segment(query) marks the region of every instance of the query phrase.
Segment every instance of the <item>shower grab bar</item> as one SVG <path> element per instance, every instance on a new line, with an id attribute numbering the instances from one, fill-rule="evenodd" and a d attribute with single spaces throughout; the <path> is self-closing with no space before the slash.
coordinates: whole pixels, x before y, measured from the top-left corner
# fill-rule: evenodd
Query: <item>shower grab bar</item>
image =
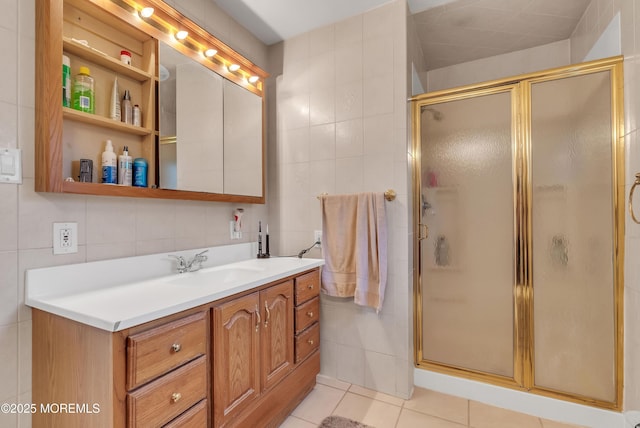
<path id="1" fill-rule="evenodd" d="M 628 206 L 630 214 L 632 219 L 635 223 L 640 224 L 640 220 L 637 219 L 634 212 L 633 207 L 633 197 L 636 186 L 640 185 L 640 173 L 638 173 L 634 176 L 636 177 L 635 181 L 630 190 L 629 198 L 629 202 Z"/>
<path id="2" fill-rule="evenodd" d="M 384 196 L 387 201 L 393 201 L 395 200 L 397 195 L 395 191 L 393 189 L 389 189 L 384 192 Z M 325 193 L 323 193 L 319 195 L 318 194 L 317 199 L 319 199 L 323 196 L 327 196 L 329 194 Z"/>

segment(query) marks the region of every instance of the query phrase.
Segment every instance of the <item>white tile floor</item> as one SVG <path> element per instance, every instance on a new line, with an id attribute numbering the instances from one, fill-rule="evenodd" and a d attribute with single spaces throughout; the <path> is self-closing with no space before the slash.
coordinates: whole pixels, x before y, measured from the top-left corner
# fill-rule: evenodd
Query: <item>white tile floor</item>
<path id="1" fill-rule="evenodd" d="M 405 400 L 332 379 L 319 376 L 318 383 L 314 389 L 283 423 L 279 428 L 316 428 L 326 416 L 335 415 L 347 417 L 377 428 L 461 428 L 465 427 L 486 428 L 580 428 L 575 426 L 556 422 L 491 406 L 478 402 L 417 388 L 410 400 Z"/>

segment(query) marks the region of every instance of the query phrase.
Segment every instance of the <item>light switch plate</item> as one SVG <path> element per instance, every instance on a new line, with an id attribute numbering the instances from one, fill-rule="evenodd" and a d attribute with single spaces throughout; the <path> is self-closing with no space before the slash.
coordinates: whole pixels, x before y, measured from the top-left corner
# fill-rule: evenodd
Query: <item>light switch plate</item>
<path id="1" fill-rule="evenodd" d="M 21 149 L 2 148 L 0 151 L 0 183 L 13 183 L 22 184 L 21 154 Z"/>
<path id="2" fill-rule="evenodd" d="M 53 223 L 53 251 L 54 255 L 59 254 L 69 254 L 78 252 L 78 234 L 77 223 L 73 222 L 68 223 Z"/>

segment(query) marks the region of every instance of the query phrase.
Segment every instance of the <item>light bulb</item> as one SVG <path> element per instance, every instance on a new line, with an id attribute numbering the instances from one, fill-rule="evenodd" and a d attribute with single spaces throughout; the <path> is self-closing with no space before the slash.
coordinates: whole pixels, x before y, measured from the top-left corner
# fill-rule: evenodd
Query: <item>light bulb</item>
<path id="1" fill-rule="evenodd" d="M 152 7 L 144 7 L 140 12 L 140 16 L 143 18 L 148 18 L 152 16 L 154 12 L 154 8 Z"/>
<path id="2" fill-rule="evenodd" d="M 256 75 L 249 77 L 248 81 L 251 83 L 255 83 L 259 80 L 259 76 L 254 76 Z"/>
<path id="3" fill-rule="evenodd" d="M 216 55 L 217 51 L 218 50 L 214 49 L 210 48 L 211 49 L 208 49 L 204 52 L 205 56 L 210 58 Z"/>
<path id="4" fill-rule="evenodd" d="M 181 30 L 177 32 L 175 36 L 178 40 L 183 40 L 187 38 L 188 34 L 189 33 L 185 30 Z"/>
<path id="5" fill-rule="evenodd" d="M 240 69 L 240 65 L 236 64 L 232 64 L 228 66 L 229 71 L 234 72 L 239 70 Z"/>

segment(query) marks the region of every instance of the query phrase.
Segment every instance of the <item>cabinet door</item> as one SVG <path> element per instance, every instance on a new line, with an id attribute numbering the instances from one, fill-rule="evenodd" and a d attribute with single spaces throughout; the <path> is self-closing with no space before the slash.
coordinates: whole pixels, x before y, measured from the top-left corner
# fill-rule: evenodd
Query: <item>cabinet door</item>
<path id="1" fill-rule="evenodd" d="M 267 389 L 274 385 L 291 371 L 294 363 L 293 342 L 293 281 L 291 280 L 268 288 L 260 292 L 260 304 L 263 315 L 263 326 L 261 346 L 262 359 L 262 387 Z"/>
<path id="2" fill-rule="evenodd" d="M 214 419 L 216 427 L 222 426 L 228 421 L 247 408 L 260 393 L 259 355 L 260 335 L 259 293 L 254 293 L 228 302 L 214 308 L 213 333 L 213 340 L 214 346 L 213 353 L 214 371 L 213 375 L 214 407 Z"/>

